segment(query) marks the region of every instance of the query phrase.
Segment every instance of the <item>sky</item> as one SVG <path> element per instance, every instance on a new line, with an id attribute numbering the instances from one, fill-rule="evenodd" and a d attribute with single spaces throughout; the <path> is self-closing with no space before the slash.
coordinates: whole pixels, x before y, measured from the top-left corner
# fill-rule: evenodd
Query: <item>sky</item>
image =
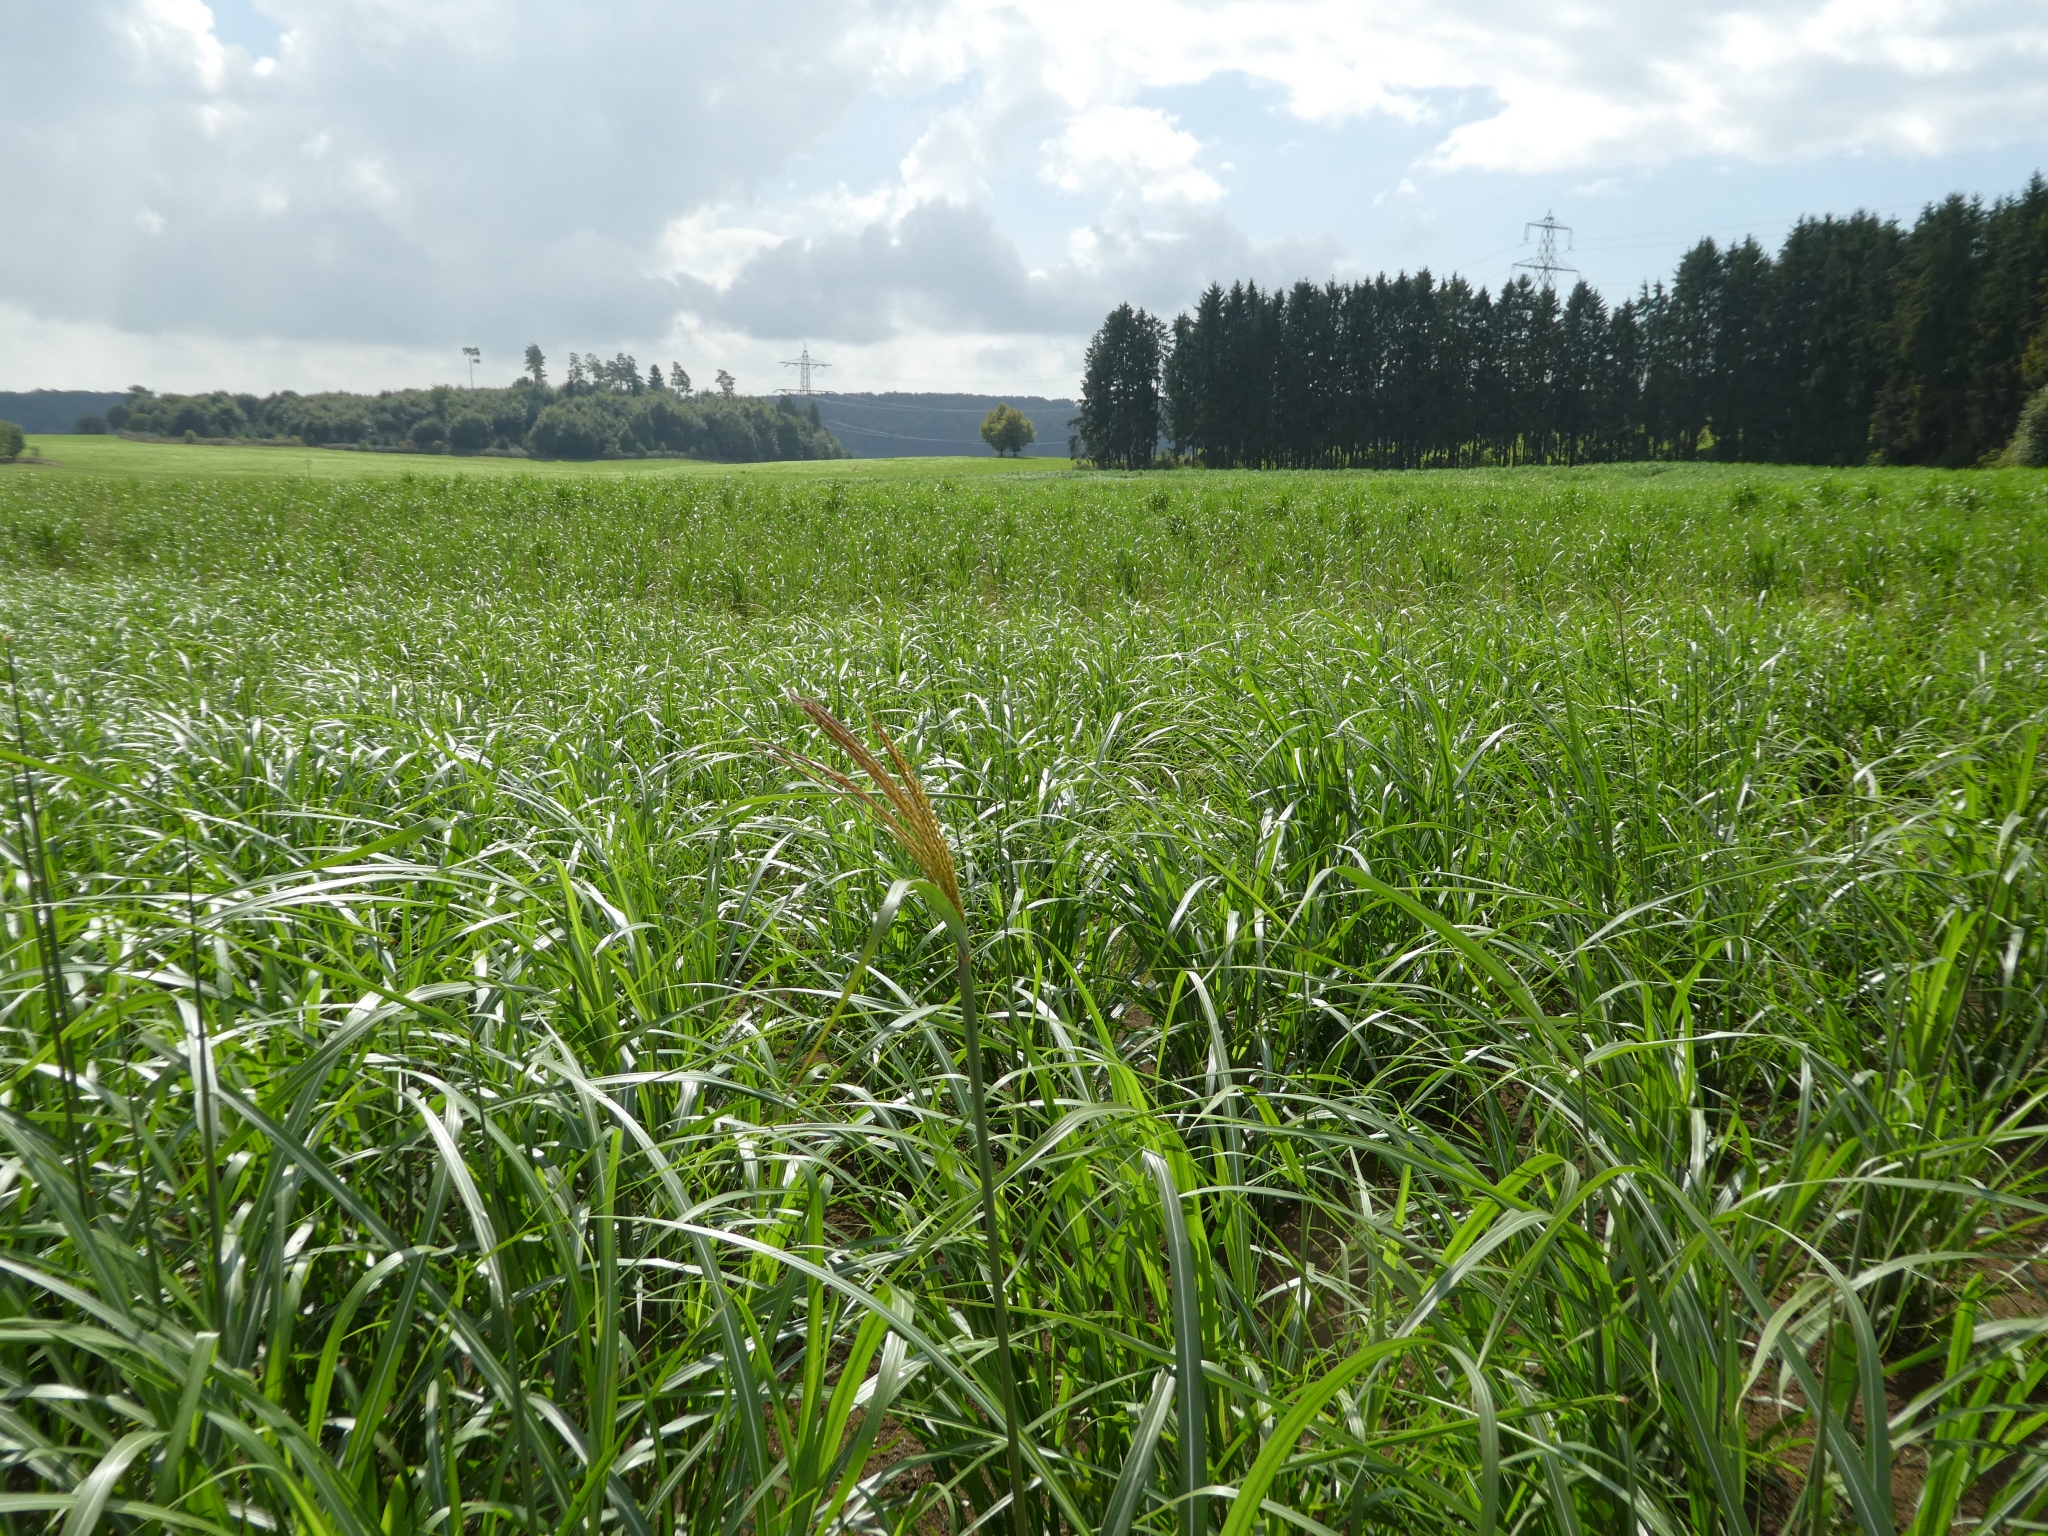
<path id="1" fill-rule="evenodd" d="M 821 387 L 1072 395 L 1089 334 L 1123 300 L 1171 318 L 1212 281 L 1352 278 L 1425 267 L 1496 287 L 1536 253 L 1527 225 L 1554 214 L 1566 262 L 1613 300 L 1663 276 L 1698 238 L 1780 240 L 1796 217 L 1867 209 L 1905 220 L 1952 190 L 1998 197 L 2048 166 L 2048 5 L 2041 0 L 1775 0 L 1754 5 L 1618 0 L 574 0 L 0 0 L 0 389 L 370 389 L 468 381 L 463 347 L 481 350 L 476 383 L 507 383 L 536 342 L 558 381 L 571 350 L 683 366 L 700 385 L 724 367 L 752 394 L 791 384 L 801 348 L 832 365 Z"/>

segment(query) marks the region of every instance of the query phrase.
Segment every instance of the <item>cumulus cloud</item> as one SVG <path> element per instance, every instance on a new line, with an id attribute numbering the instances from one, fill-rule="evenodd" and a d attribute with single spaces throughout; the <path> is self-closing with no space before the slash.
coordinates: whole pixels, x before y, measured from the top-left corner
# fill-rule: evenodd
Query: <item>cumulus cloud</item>
<path id="1" fill-rule="evenodd" d="M 1223 197 L 1223 187 L 1197 163 L 1202 148 L 1197 138 L 1178 127 L 1169 115 L 1156 108 L 1125 105 L 1093 107 L 1070 118 L 1059 137 L 1046 143 L 1043 175 L 1069 193 L 1110 189 L 1152 203 L 1211 203 Z"/>
<path id="2" fill-rule="evenodd" d="M 55 382 L 27 361 L 58 336 L 119 378 L 175 357 L 248 360 L 244 385 L 362 375 L 478 340 L 504 355 L 531 338 L 714 347 L 761 373 L 799 336 L 905 369 L 944 355 L 976 369 L 1072 356 L 1106 304 L 1124 296 L 1171 309 L 1213 276 L 1328 274 L 1348 259 L 1318 206 L 1281 221 L 1245 214 L 1218 90 L 1319 133 L 1372 124 L 1417 146 L 1393 220 L 1421 239 L 1455 178 L 1569 173 L 1583 184 L 1693 160 L 1762 165 L 1829 155 L 1937 156 L 2048 137 L 2048 13 L 2032 0 L 1790 0 L 1649 7 L 1617 0 L 1146 0 L 784 0 L 772 7 L 660 0 L 221 0 L 259 13 L 261 43 L 235 43 L 204 0 L 0 0 L 0 127 L 12 152 L 8 239 L 0 242 L 0 386 Z M 1330 195 L 1370 207 L 1376 187 L 1334 185 Z"/>
<path id="3" fill-rule="evenodd" d="M 0 125 L 21 154 L 7 240 L 0 244 L 0 296 L 35 310 L 141 328 L 204 327 L 322 341 L 377 337 L 402 344 L 517 321 L 537 299 L 618 334 L 666 317 L 669 297 L 655 270 L 673 221 L 773 173 L 861 97 L 873 69 L 842 44 L 849 7 L 838 0 L 787 0 L 773 8 L 643 2 L 587 10 L 523 0 L 269 0 L 282 32 L 273 66 L 218 41 L 201 0 L 5 0 L 0 5 Z"/>
<path id="4" fill-rule="evenodd" d="M 1657 6 L 1614 0 L 1527 4 L 1501 0 L 1236 0 L 1217 5 L 1158 0 L 1106 7 L 1080 0 L 1044 0 L 1023 13 L 1000 0 L 968 0 L 948 13 L 961 48 L 971 50 L 1017 94 L 1038 87 L 1083 112 L 1098 104 L 1234 73 L 1278 88 L 1301 119 L 1329 124 L 1372 114 L 1441 127 L 1434 165 L 1520 171 L 1663 161 L 1716 153 L 1768 160 L 1866 150 L 1937 153 L 2048 135 L 2048 13 L 2028 0 L 1781 0 L 1767 8 L 1740 0 Z M 1471 93 L 1484 104 L 1466 120 L 1442 121 L 1444 93 Z"/>
<path id="5" fill-rule="evenodd" d="M 663 269 L 671 274 L 695 280 L 722 293 L 729 290 L 737 276 L 753 257 L 782 243 L 785 237 L 774 232 L 727 221 L 728 210 L 722 206 L 708 206 L 671 221 L 660 236 Z"/>

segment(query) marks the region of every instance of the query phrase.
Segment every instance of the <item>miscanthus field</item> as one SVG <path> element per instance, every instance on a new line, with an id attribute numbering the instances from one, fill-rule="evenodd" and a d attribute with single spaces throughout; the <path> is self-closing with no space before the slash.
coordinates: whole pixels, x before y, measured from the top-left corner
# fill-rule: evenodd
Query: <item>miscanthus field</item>
<path id="1" fill-rule="evenodd" d="M 886 476 L 136 480 L 20 469 L 0 477 L 0 610 L 14 669 L 1 712 L 5 938 L 0 976 L 0 1527 L 24 1532 L 585 1533 L 1623 1533 L 2037 1530 L 2048 1517 L 2048 904 L 2048 477 L 2016 472 L 1629 469 L 1416 475 L 957 476 L 938 466 Z M 891 782 L 873 780 L 795 694 L 833 712 Z"/>

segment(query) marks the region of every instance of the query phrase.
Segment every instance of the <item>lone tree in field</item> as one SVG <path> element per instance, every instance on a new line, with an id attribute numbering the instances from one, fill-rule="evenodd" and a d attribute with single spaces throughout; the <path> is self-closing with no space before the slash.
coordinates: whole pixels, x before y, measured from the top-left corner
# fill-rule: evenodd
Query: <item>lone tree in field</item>
<path id="1" fill-rule="evenodd" d="M 1156 318 L 1125 303 L 1111 312 L 1089 345 L 1085 358 L 1080 414 L 1070 423 L 1078 429 L 1080 453 L 1099 467 L 1144 468 L 1152 464 L 1160 434 L 1160 384 L 1165 328 Z"/>
<path id="2" fill-rule="evenodd" d="M 1020 456 L 1022 449 L 1035 441 L 1035 426 L 1031 419 L 1007 403 L 1000 403 L 986 415 L 979 429 L 980 438 L 1000 455 Z"/>
<path id="3" fill-rule="evenodd" d="M 11 461 L 18 458 L 25 448 L 25 437 L 20 427 L 11 421 L 0 420 L 0 462 Z"/>

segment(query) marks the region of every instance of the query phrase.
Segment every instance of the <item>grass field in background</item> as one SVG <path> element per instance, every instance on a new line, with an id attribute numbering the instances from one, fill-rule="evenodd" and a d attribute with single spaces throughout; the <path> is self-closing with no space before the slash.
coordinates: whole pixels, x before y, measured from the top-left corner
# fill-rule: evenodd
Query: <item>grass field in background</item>
<path id="1" fill-rule="evenodd" d="M 19 1527 L 416 1533 L 929 1531 L 1503 1533 L 2023 1530 L 2048 1517 L 2042 728 L 2048 721 L 2048 475 L 1647 466 L 1426 475 L 1084 474 L 984 461 L 587 469 L 438 460 L 409 476 L 0 471 L 0 615 L 13 655 L 0 1044 L 0 1510 Z M 861 811 L 768 746 L 848 765 L 787 697 L 794 690 L 894 734 L 948 827 L 979 1000 L 988 1104 L 976 1117 L 957 966 L 938 893 Z M 976 1132 L 987 1134 L 1011 1349 L 997 1344 Z M 1009 1360 L 1027 1492 L 1011 1507 L 1002 1362 Z M 271 452 L 167 446 L 165 465 Z"/>
<path id="2" fill-rule="evenodd" d="M 729 464 L 669 458 L 583 462 L 208 443 L 200 444 L 136 442 L 116 436 L 52 435 L 28 437 L 26 460 L 0 467 L 0 474 L 27 472 L 106 474 L 157 479 L 234 477 L 242 478 L 390 479 L 405 476 L 507 476 L 581 480 L 622 476 L 765 475 L 775 478 L 837 477 L 859 479 L 903 473 L 1001 474 L 1033 471 L 1018 460 L 990 456 L 912 460 L 824 460 L 783 463 Z M 1039 460 L 1035 472 L 1046 473 L 1047 461 Z"/>

